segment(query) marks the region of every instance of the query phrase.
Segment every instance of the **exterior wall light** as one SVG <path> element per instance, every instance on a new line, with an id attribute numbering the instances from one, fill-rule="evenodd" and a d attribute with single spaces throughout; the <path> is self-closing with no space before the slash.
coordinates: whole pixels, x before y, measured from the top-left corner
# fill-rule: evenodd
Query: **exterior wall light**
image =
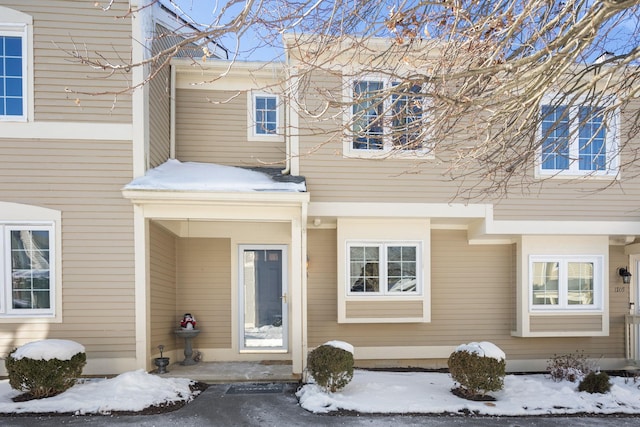
<path id="1" fill-rule="evenodd" d="M 624 284 L 630 284 L 632 274 L 629 272 L 627 267 L 622 267 L 618 269 L 618 275 L 622 277 L 623 283 Z"/>

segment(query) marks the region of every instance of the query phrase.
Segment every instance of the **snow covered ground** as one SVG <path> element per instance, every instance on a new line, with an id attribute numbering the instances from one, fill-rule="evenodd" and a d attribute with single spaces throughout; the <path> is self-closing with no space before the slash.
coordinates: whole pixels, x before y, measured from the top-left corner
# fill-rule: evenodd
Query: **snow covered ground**
<path id="1" fill-rule="evenodd" d="M 454 384 L 450 376 L 444 373 L 404 372 L 385 372 L 356 370 L 352 382 L 340 392 L 329 395 L 311 383 L 306 385 L 297 393 L 302 407 L 311 412 L 322 413 L 341 409 L 365 413 L 453 413 L 470 412 L 489 415 L 507 415 L 516 416 L 583 413 L 600 414 L 624 413 L 629 414 L 640 414 L 640 381 L 636 382 L 631 378 L 611 377 L 613 385 L 610 393 L 601 395 L 577 392 L 577 383 L 565 382 L 555 383 L 545 375 L 506 375 L 504 390 L 493 395 L 498 399 L 494 402 L 472 402 L 454 396 L 450 391 Z M 95 379 L 85 380 L 60 395 L 49 398 L 24 402 L 13 402 L 11 398 L 20 394 L 10 388 L 7 380 L 0 381 L 0 413 L 42 413 L 51 412 L 85 414 L 96 414 L 120 411 L 140 411 L 144 408 L 169 402 L 190 401 L 195 397 L 189 389 L 190 379 L 163 378 L 140 370 L 125 373 L 110 379 Z"/>
<path id="2" fill-rule="evenodd" d="M 474 402 L 457 397 L 451 393 L 454 383 L 449 374 L 416 372 L 387 372 L 355 370 L 353 379 L 341 392 L 327 394 L 314 384 L 306 384 L 298 393 L 300 404 L 306 409 L 318 414 L 338 410 L 347 410 L 365 413 L 462 413 L 469 412 L 487 415 L 517 416 L 584 413 L 601 414 L 623 413 L 628 414 L 640 414 L 640 379 L 637 383 L 631 378 L 611 377 L 612 387 L 609 394 L 592 394 L 577 391 L 578 383 L 555 382 L 545 375 L 506 375 L 504 390 L 491 394 L 496 398 L 496 402 Z"/>

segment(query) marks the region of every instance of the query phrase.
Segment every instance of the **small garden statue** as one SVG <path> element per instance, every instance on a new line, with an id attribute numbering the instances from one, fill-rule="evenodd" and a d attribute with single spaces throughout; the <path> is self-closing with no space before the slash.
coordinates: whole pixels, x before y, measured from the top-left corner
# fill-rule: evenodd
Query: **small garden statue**
<path id="1" fill-rule="evenodd" d="M 180 324 L 182 328 L 187 329 L 195 329 L 196 324 L 196 320 L 194 316 L 193 316 L 189 313 L 185 313 L 183 318 Z"/>

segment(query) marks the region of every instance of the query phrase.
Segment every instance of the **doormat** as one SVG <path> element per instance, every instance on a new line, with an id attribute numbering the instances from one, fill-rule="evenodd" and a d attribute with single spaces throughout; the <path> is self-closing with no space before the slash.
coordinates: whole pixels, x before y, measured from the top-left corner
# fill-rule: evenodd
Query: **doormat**
<path id="1" fill-rule="evenodd" d="M 263 384 L 259 383 L 254 383 L 252 384 L 235 384 L 230 386 L 226 393 L 227 394 L 265 394 L 282 393 L 284 389 L 284 383 L 267 383 Z"/>

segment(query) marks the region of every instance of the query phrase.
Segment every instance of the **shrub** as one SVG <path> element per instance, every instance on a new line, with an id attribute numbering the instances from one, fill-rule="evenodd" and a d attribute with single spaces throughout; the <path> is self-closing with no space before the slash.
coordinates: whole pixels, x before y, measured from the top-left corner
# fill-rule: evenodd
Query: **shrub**
<path id="1" fill-rule="evenodd" d="M 353 379 L 353 370 L 354 360 L 353 355 L 350 351 L 328 344 L 324 344 L 311 351 L 308 357 L 308 371 L 318 385 L 331 392 L 335 392 L 345 387 Z"/>
<path id="2" fill-rule="evenodd" d="M 503 387 L 506 368 L 506 362 L 503 353 L 494 345 L 490 343 L 473 343 L 461 346 L 451 354 L 448 360 L 449 371 L 454 381 L 460 384 L 460 388 L 456 390 L 460 396 L 469 399 L 482 399 L 488 392 L 501 390 Z M 502 355 L 502 357 L 480 355 L 484 353 L 475 349 L 490 346 L 498 350 Z"/>
<path id="3" fill-rule="evenodd" d="M 86 362 L 86 356 L 84 352 L 77 353 L 67 360 L 62 360 L 55 358 L 44 360 L 44 358 L 14 357 L 18 349 L 14 349 L 5 360 L 5 364 L 9 379 L 10 386 L 14 389 L 28 393 L 34 398 L 43 398 L 53 396 L 63 392 L 74 385 L 78 377 L 82 375 L 82 370 Z"/>
<path id="4" fill-rule="evenodd" d="M 583 352 L 577 352 L 575 353 L 560 355 L 555 355 L 547 362 L 547 371 L 554 381 L 559 382 L 563 380 L 567 380 L 571 382 L 575 382 L 581 379 L 586 375 L 593 371 L 592 364 L 584 354 Z"/>
<path id="5" fill-rule="evenodd" d="M 580 391 L 585 391 L 589 393 L 601 393 L 603 394 L 609 392 L 611 387 L 611 383 L 609 381 L 609 377 L 606 373 L 602 372 L 597 373 L 593 372 L 589 372 L 580 383 L 578 389 Z"/>

